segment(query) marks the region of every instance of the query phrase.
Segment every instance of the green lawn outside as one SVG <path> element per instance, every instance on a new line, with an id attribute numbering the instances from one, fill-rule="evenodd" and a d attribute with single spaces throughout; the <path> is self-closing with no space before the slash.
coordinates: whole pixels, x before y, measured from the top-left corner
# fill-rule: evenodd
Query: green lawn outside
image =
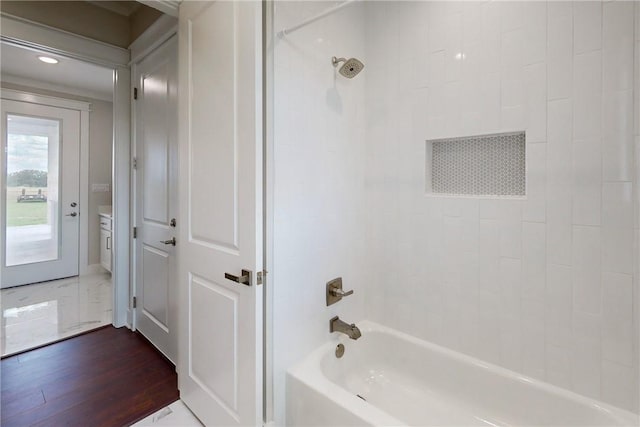
<path id="1" fill-rule="evenodd" d="M 24 202 L 18 203 L 17 199 L 21 192 L 23 187 L 9 187 L 7 190 L 7 201 L 6 205 L 7 213 L 7 227 L 46 224 L 47 222 L 47 207 L 48 203 L 44 202 Z M 39 188 L 26 188 L 26 194 L 37 194 Z M 43 188 L 43 193 L 46 193 L 46 188 Z"/>

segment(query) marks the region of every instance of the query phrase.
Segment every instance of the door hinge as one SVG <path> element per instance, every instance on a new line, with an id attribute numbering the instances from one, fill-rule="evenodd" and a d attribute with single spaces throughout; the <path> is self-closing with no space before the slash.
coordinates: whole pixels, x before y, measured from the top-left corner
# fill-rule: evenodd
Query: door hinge
<path id="1" fill-rule="evenodd" d="M 137 237 L 137 227 L 133 227 L 133 238 L 136 239 Z"/>
<path id="2" fill-rule="evenodd" d="M 263 277 L 266 276 L 267 272 L 266 270 L 262 270 L 264 271 L 259 271 L 257 274 L 256 281 L 257 285 L 262 285 L 263 283 Z"/>
<path id="3" fill-rule="evenodd" d="M 133 96 L 134 100 L 137 100 L 138 98 L 138 88 L 134 88 L 133 92 Z"/>
<path id="4" fill-rule="evenodd" d="M 137 159 L 138 158 L 134 157 L 132 159 L 132 167 L 133 169 L 137 169 Z"/>
<path id="5" fill-rule="evenodd" d="M 137 308 L 137 298 L 138 297 L 134 296 L 132 302 L 132 308 Z"/>

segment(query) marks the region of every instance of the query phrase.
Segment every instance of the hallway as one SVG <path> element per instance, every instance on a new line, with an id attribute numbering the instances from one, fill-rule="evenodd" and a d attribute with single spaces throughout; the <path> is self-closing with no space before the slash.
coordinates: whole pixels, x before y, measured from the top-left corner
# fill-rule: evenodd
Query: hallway
<path id="1" fill-rule="evenodd" d="M 125 328 L 115 329 L 111 325 L 98 330 L 34 350 L 3 359 L 0 363 L 1 389 L 1 424 L 6 427 L 13 426 L 60 426 L 64 425 L 117 426 L 130 425 L 177 400 L 179 396 L 175 368 L 142 336 Z"/>

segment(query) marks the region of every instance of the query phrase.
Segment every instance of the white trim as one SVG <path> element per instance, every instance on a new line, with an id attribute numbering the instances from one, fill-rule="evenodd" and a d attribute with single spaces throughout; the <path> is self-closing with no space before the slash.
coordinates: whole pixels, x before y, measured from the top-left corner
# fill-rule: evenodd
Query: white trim
<path id="1" fill-rule="evenodd" d="M 80 160 L 79 171 L 80 175 L 79 202 L 79 228 L 80 233 L 79 248 L 79 275 L 87 274 L 89 263 L 88 255 L 89 239 L 89 155 L 90 137 L 89 110 L 80 110 Z"/>
<path id="2" fill-rule="evenodd" d="M 129 46 L 131 54 L 131 59 L 129 65 L 137 63 L 141 61 L 145 57 L 156 49 L 175 34 L 177 34 L 178 28 L 178 20 L 172 16 L 164 15 L 157 20 L 141 35 Z"/>
<path id="3" fill-rule="evenodd" d="M 3 73 L 2 76 L 2 83 L 5 83 L 56 92 L 77 96 L 85 98 L 89 98 L 109 102 L 113 102 L 113 95 L 110 91 L 109 93 L 87 89 L 76 88 L 64 85 L 50 83 L 14 75 Z"/>
<path id="4" fill-rule="evenodd" d="M 99 264 L 92 264 L 88 265 L 85 274 L 81 273 L 81 275 L 88 275 L 101 274 L 108 273 L 108 272 L 102 265 L 98 263 Z"/>
<path id="5" fill-rule="evenodd" d="M 2 13 L 0 17 L 1 38 L 4 42 L 24 47 L 81 60 L 95 64 L 113 68 L 120 66 L 125 66 L 129 63 L 130 54 L 128 50 L 71 33 L 28 20 Z"/>
<path id="6" fill-rule="evenodd" d="M 128 67 L 120 67 L 115 70 L 115 81 L 113 118 L 114 123 L 113 166 L 113 225 L 114 241 L 112 257 L 113 267 L 113 293 L 114 311 L 113 326 L 118 327 L 126 325 L 129 307 L 129 295 L 132 295 L 130 276 L 130 205 L 130 198 L 131 144 L 130 121 L 131 117 L 130 88 L 130 71 Z"/>
<path id="7" fill-rule="evenodd" d="M 36 94 L 28 92 L 2 88 L 0 91 L 0 95 L 2 99 L 18 101 L 36 104 L 82 111 L 90 111 L 91 104 L 88 102 L 73 100 L 62 98 Z"/>
<path id="8" fill-rule="evenodd" d="M 113 125 L 113 184 L 114 240 L 113 253 L 114 273 L 112 277 L 113 289 L 113 325 L 119 327 L 127 325 L 127 317 L 129 306 L 129 242 L 130 230 L 129 226 L 130 152 L 131 137 L 130 132 L 130 72 L 127 65 L 130 57 L 129 51 L 103 43 L 3 14 L 0 18 L 1 40 L 20 47 L 34 49 L 105 66 L 114 70 Z"/>
<path id="9" fill-rule="evenodd" d="M 174 17 L 178 17 L 179 11 L 179 6 L 182 0 L 137 0 L 138 2 L 158 10 L 166 14 Z"/>

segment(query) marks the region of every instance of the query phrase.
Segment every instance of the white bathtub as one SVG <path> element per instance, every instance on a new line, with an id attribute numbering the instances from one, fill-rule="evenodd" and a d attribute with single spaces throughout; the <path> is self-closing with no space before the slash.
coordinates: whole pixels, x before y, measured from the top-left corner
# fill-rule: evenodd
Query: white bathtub
<path id="1" fill-rule="evenodd" d="M 336 341 L 325 343 L 287 373 L 287 426 L 346 426 L 350 425 L 473 426 L 638 426 L 637 415 L 435 345 L 365 320 L 358 325 L 363 337 L 356 341 L 350 340 L 345 336 L 339 337 L 346 350 L 342 359 L 335 356 Z"/>

